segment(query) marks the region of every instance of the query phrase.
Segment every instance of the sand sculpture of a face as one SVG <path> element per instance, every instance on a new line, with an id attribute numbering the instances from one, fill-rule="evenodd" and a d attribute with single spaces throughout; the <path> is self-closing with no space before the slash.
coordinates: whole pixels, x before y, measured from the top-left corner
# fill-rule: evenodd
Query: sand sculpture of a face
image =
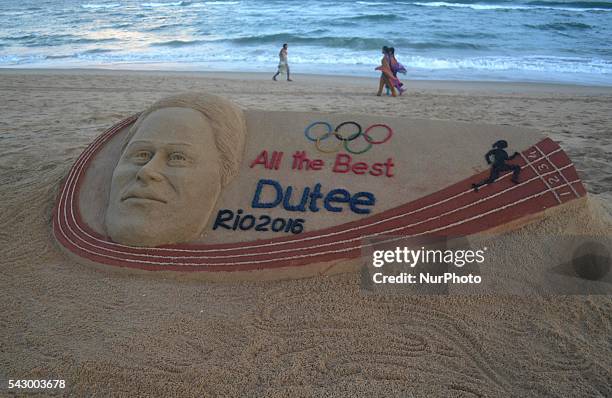
<path id="1" fill-rule="evenodd" d="M 128 245 L 149 247 L 197 240 L 207 224 L 223 187 L 236 175 L 242 156 L 247 128 L 241 110 L 231 103 L 215 96 L 191 94 L 167 98 L 157 102 L 142 114 L 131 129 L 119 160 L 113 172 L 108 206 L 105 217 L 105 225 L 108 234 L 113 241 Z"/>

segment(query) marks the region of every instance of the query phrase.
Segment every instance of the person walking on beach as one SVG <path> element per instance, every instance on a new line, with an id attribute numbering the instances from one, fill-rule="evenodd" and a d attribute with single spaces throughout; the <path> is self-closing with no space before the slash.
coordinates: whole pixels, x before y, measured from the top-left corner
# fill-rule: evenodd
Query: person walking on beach
<path id="1" fill-rule="evenodd" d="M 392 90 L 392 94 L 395 98 L 396 93 L 394 88 L 388 79 L 393 76 L 389 67 L 387 54 L 388 54 L 388 47 L 383 45 L 382 50 L 383 57 L 381 60 L 381 65 L 375 69 L 381 71 L 381 75 L 379 81 L 379 87 L 378 91 L 376 95 L 378 96 L 382 96 L 382 91 L 384 87 L 390 88 Z"/>
<path id="2" fill-rule="evenodd" d="M 288 47 L 287 43 L 284 43 L 279 53 L 279 61 L 277 73 L 271 78 L 275 81 L 277 80 L 277 76 L 282 73 L 287 75 L 287 81 L 293 81 L 290 77 L 290 72 L 287 57 L 288 59 Z"/>
<path id="3" fill-rule="evenodd" d="M 398 62 L 395 56 L 395 50 L 392 46 L 388 49 L 389 61 L 390 67 L 395 78 L 396 77 L 397 79 L 397 74 L 399 73 L 406 74 L 407 70 L 406 69 L 402 64 Z"/>
<path id="4" fill-rule="evenodd" d="M 393 97 L 397 97 L 397 89 L 402 94 L 404 90 L 402 87 L 403 85 L 399 79 L 394 75 L 391 64 L 391 60 L 396 58 L 395 57 L 391 58 L 390 54 L 390 50 L 386 45 L 382 49 L 383 57 L 381 60 L 381 66 L 377 67 L 376 70 L 380 70 L 382 73 L 379 82 L 379 88 L 377 93 L 377 97 L 382 95 L 382 90 L 385 86 L 391 89 L 391 93 Z M 394 61 L 399 64 L 396 60 Z"/>
<path id="5" fill-rule="evenodd" d="M 402 83 L 397 76 L 398 73 L 402 73 L 404 74 L 407 72 L 405 67 L 400 63 L 397 60 L 395 56 L 395 50 L 393 47 L 389 47 L 387 53 L 389 62 L 389 66 L 392 72 L 394 77 L 396 78 L 399 83 L 397 87 L 401 95 L 405 90 Z M 386 94 L 390 96 L 390 89 L 388 85 L 386 88 Z"/>

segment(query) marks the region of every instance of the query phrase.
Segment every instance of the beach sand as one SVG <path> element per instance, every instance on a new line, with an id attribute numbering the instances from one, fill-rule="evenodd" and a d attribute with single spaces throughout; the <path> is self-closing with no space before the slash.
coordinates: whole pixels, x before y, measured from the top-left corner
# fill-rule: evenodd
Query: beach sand
<path id="1" fill-rule="evenodd" d="M 0 225 L 1 258 L 0 375 L 4 395 L 8 379 L 65 379 L 67 388 L 55 393 L 78 396 L 367 396 L 441 397 L 498 396 L 611 396 L 612 365 L 610 343 L 612 332 L 612 301 L 609 296 L 455 296 L 433 297 L 373 294 L 361 288 L 358 274 L 273 282 L 209 283 L 133 275 L 81 265 L 66 257 L 54 241 L 50 228 L 51 212 L 60 183 L 79 154 L 102 131 L 123 118 L 141 110 L 160 97 L 183 91 L 206 91 L 226 97 L 249 109 L 360 113 L 513 125 L 537 129 L 559 142 L 574 162 L 591 196 L 590 200 L 505 236 L 502 246 L 520 269 L 551 266 L 544 257 L 528 253 L 536 237 L 565 232 L 609 236 L 612 207 L 612 88 L 485 82 L 406 82 L 409 90 L 403 98 L 375 97 L 376 79 L 294 75 L 294 82 L 272 82 L 271 75 L 226 73 L 4 70 L 0 71 Z"/>

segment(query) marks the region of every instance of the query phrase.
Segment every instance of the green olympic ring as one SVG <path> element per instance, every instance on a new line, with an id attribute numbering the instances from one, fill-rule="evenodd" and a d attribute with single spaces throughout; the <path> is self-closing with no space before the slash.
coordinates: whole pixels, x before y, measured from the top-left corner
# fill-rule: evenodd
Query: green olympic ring
<path id="1" fill-rule="evenodd" d="M 365 149 L 358 151 L 351 150 L 348 145 L 349 143 L 349 141 L 344 141 L 344 146 L 345 150 L 352 154 L 361 154 L 366 152 L 371 149 L 371 147 L 374 145 L 370 142 L 367 142 L 368 145 L 365 148 Z"/>

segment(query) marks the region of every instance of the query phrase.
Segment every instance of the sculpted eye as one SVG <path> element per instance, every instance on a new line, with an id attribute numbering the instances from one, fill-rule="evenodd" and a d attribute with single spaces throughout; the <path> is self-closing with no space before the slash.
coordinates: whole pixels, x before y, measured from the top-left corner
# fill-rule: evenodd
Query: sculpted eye
<path id="1" fill-rule="evenodd" d="M 142 164 L 147 163 L 152 157 L 152 152 L 148 151 L 141 150 L 136 152 L 132 155 L 132 159 L 136 162 Z"/>
<path id="2" fill-rule="evenodd" d="M 168 158 L 169 162 L 176 164 L 181 164 L 187 162 L 187 158 L 183 153 L 179 152 L 174 152 L 169 154 Z"/>

